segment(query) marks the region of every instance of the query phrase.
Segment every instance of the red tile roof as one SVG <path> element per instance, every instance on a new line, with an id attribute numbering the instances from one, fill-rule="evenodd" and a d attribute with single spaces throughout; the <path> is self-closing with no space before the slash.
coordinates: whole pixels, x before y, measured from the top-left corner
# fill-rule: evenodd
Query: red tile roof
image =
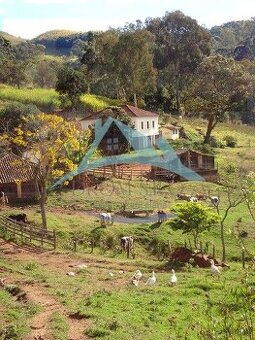
<path id="1" fill-rule="evenodd" d="M 35 168 L 32 164 L 13 154 L 4 153 L 0 155 L 0 183 L 3 184 L 10 183 L 14 183 L 18 181 L 25 182 L 27 182 L 35 178 Z"/>
<path id="2" fill-rule="evenodd" d="M 129 116 L 134 117 L 158 117 L 158 114 L 154 112 L 144 110 L 134 106 L 128 105 L 125 104 L 120 106 Z M 100 116 L 100 115 L 103 110 L 102 110 L 98 112 L 91 112 L 88 114 L 82 119 L 80 120 L 95 120 L 101 117 Z"/>
<path id="3" fill-rule="evenodd" d="M 132 116 L 141 117 L 158 117 L 158 114 L 154 112 L 144 110 L 137 107 L 136 107 L 129 105 L 121 105 L 121 108 L 128 114 Z"/>

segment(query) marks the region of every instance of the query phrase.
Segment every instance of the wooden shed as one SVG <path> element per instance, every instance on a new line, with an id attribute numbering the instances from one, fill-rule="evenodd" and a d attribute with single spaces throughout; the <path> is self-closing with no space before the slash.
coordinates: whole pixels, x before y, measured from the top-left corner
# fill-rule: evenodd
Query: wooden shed
<path id="1" fill-rule="evenodd" d="M 0 155 L 0 191 L 5 193 L 4 194 L 8 197 L 9 201 L 35 198 L 37 195 L 36 184 L 35 180 L 36 176 L 35 170 L 35 166 L 31 163 L 27 161 L 12 153 L 4 153 Z"/>

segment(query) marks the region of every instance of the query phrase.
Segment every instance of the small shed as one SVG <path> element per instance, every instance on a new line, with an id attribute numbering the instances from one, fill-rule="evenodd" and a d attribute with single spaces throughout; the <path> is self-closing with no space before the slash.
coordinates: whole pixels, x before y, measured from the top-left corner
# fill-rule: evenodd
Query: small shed
<path id="1" fill-rule="evenodd" d="M 174 125 L 171 125 L 166 127 L 169 131 L 169 132 L 166 136 L 167 139 L 176 140 L 180 138 L 180 129 L 182 128 Z"/>
<path id="2" fill-rule="evenodd" d="M 31 163 L 12 153 L 4 153 L 0 155 L 0 191 L 5 193 L 4 194 L 8 197 L 9 201 L 15 200 L 28 199 L 34 198 L 37 196 L 36 181 L 35 182 L 36 175 L 35 166 Z"/>

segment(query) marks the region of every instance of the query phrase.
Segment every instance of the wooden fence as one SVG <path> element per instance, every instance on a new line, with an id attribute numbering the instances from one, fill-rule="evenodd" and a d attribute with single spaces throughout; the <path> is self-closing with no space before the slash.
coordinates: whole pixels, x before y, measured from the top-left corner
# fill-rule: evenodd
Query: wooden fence
<path id="1" fill-rule="evenodd" d="M 147 165 L 135 165 L 129 166 L 131 165 L 117 165 L 112 167 L 111 166 L 107 166 L 91 170 L 88 171 L 89 174 L 96 175 L 100 175 L 104 177 L 111 177 L 113 176 L 117 178 L 124 179 L 129 179 L 149 176 L 151 172 L 151 166 Z"/>
<path id="2" fill-rule="evenodd" d="M 42 247 L 42 249 L 45 245 L 49 245 L 56 249 L 56 235 L 55 231 L 51 231 L 36 227 L 32 225 L 21 222 L 15 221 L 3 215 L 0 215 L 0 229 L 2 232 L 4 238 L 13 237 L 15 240 L 18 237 L 23 244 L 33 244 L 33 246 Z"/>

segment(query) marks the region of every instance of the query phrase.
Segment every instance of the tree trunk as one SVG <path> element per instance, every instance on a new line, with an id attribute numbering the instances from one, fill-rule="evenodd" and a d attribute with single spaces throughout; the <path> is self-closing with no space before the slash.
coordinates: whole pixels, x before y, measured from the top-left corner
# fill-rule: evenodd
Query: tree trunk
<path id="1" fill-rule="evenodd" d="M 210 117 L 208 120 L 208 122 L 206 134 L 204 138 L 204 144 L 209 144 L 211 135 L 211 133 L 216 124 L 214 122 L 214 117 Z"/>
<path id="2" fill-rule="evenodd" d="M 137 107 L 138 106 L 137 103 L 137 96 L 135 92 L 133 96 L 134 96 L 134 106 Z"/>
<path id="3" fill-rule="evenodd" d="M 40 196 L 40 204 L 41 212 L 42 222 L 43 228 L 47 230 L 47 223 L 46 212 L 45 205 L 47 198 L 47 193 L 46 184 L 44 181 L 41 185 Z"/>
<path id="4" fill-rule="evenodd" d="M 180 113 L 180 74 L 178 74 L 180 73 L 176 74 L 176 108 L 178 113 Z"/>
<path id="5" fill-rule="evenodd" d="M 226 249 L 225 242 L 224 229 L 224 225 L 221 221 L 220 225 L 221 223 L 221 235 L 222 251 L 222 262 L 225 262 L 226 260 Z"/>

